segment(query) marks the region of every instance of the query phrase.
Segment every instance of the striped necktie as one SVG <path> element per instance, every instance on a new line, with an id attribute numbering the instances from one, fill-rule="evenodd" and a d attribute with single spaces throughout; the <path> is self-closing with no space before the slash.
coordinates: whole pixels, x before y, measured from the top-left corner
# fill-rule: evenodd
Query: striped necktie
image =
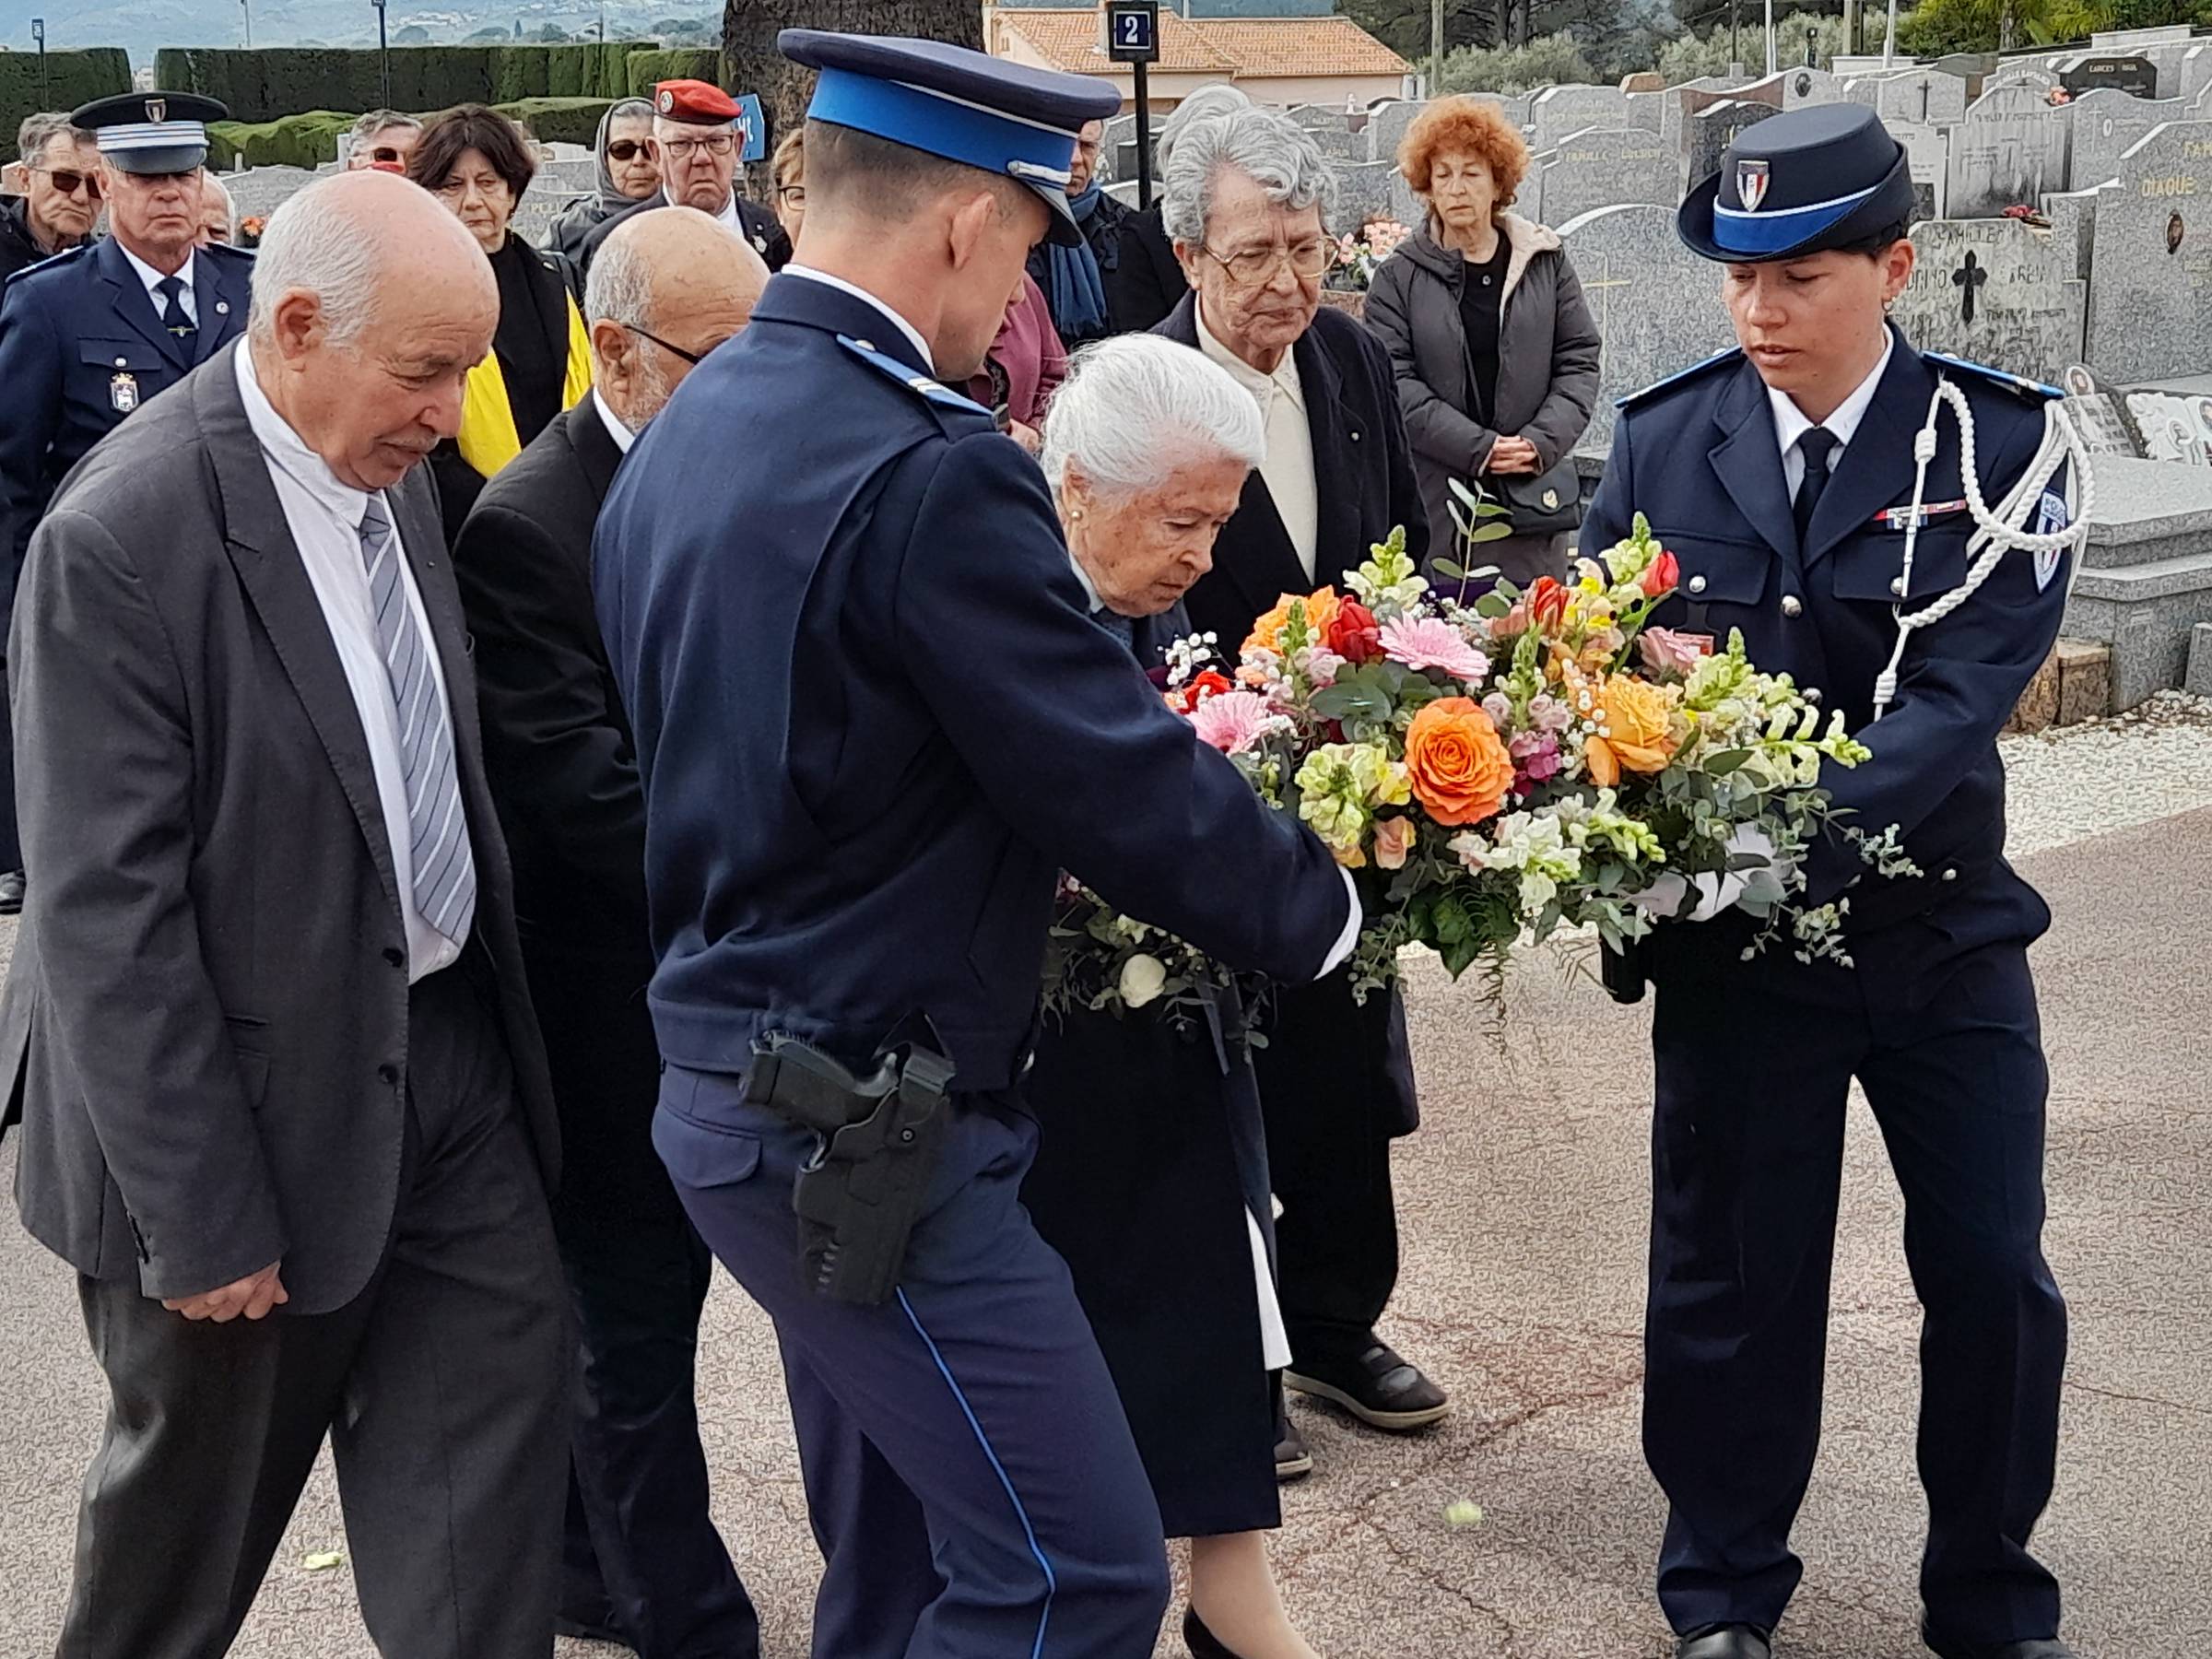
<path id="1" fill-rule="evenodd" d="M 456 946 L 466 940 L 477 894 L 473 860 L 456 775 L 452 734 L 441 705 L 434 658 L 409 606 L 400 568 L 402 553 L 382 493 L 370 495 L 359 533 L 379 639 L 398 719 L 398 744 L 409 818 L 412 893 L 419 915 Z"/>

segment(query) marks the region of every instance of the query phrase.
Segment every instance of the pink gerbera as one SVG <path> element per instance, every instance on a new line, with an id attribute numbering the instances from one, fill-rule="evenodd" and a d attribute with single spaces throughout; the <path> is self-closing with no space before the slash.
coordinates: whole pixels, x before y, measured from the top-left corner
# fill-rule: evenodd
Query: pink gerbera
<path id="1" fill-rule="evenodd" d="M 1249 748 L 1283 723 L 1266 698 L 1252 691 L 1237 690 L 1216 694 L 1200 703 L 1188 718 L 1200 740 L 1226 754 L 1238 754 Z"/>
<path id="2" fill-rule="evenodd" d="M 1382 625 L 1379 641 L 1387 658 L 1417 670 L 1435 668 L 1465 682 L 1478 683 L 1489 673 L 1489 659 L 1447 622 L 1436 618 L 1405 618 Z"/>

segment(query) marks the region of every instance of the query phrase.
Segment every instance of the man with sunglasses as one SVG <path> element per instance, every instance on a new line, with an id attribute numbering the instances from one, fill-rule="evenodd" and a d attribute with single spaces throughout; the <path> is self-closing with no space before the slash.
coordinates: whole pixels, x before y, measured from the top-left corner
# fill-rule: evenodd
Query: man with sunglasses
<path id="1" fill-rule="evenodd" d="M 557 1619 L 566 1634 L 619 1641 L 645 1659 L 753 1659 L 759 1648 L 756 1615 L 709 1514 L 707 1473 L 694 1407 L 694 1353 L 712 1263 L 651 1143 L 660 1057 L 642 992 L 654 969 L 645 907 L 643 807 L 631 739 L 594 616 L 591 581 L 593 529 L 623 455 L 701 357 L 744 328 L 770 274 L 756 253 L 721 222 L 684 207 L 633 218 L 608 240 L 584 295 L 595 386 L 484 488 L 455 544 L 455 567 L 472 634 L 488 769 L 512 855 L 526 970 L 543 1030 L 569 1172 L 553 1211 L 583 1353 L 583 1406 L 573 1427 L 567 1541 Z"/>
<path id="2" fill-rule="evenodd" d="M 347 171 L 372 170 L 404 173 L 413 151 L 422 135 L 423 124 L 418 118 L 395 111 L 379 109 L 365 112 L 348 132 L 343 150 Z"/>
<path id="3" fill-rule="evenodd" d="M 89 241 L 100 206 L 96 153 L 91 136 L 74 128 L 66 115 L 48 112 L 26 117 L 18 134 L 18 154 L 27 177 L 28 192 L 21 197 L 0 199 L 0 282 L 29 265 Z"/>
<path id="4" fill-rule="evenodd" d="M 649 145 L 661 178 L 661 189 L 636 205 L 605 220 L 582 241 L 577 259 L 580 276 L 585 278 L 599 249 L 618 227 L 638 216 L 672 204 L 690 206 L 719 219 L 750 244 L 773 272 L 790 260 L 793 245 L 771 211 L 744 197 L 735 187 L 745 140 L 737 102 L 720 88 L 695 79 L 661 82 L 654 87 L 653 128 Z"/>
<path id="5" fill-rule="evenodd" d="M 0 625 L 6 621 L 25 549 L 58 484 L 96 442 L 150 398 L 165 391 L 242 333 L 249 310 L 251 255 L 226 246 L 199 247 L 206 123 L 228 117 L 224 104 L 197 95 L 157 92 L 119 95 L 82 106 L 68 118 L 69 129 L 92 135 L 98 154 L 97 195 L 108 209 L 111 235 L 18 272 L 0 284 Z M 24 886 L 14 829 L 11 750 L 0 771 L 0 914 L 20 911 Z M 33 181 L 83 182 L 82 202 L 95 190 L 80 147 L 50 138 L 44 156 L 71 160 Z"/>

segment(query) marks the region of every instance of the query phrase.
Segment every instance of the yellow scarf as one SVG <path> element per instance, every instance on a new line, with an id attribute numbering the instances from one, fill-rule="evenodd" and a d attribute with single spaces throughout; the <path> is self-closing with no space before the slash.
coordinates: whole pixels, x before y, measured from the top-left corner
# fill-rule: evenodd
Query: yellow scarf
<path id="1" fill-rule="evenodd" d="M 465 383 L 462 422 L 457 441 L 461 455 L 477 473 L 488 480 L 518 456 L 522 448 L 502 372 L 494 350 L 469 372 Z M 588 335 L 573 298 L 565 299 L 568 343 L 561 406 L 564 410 L 574 406 L 590 390 L 593 382 Z"/>

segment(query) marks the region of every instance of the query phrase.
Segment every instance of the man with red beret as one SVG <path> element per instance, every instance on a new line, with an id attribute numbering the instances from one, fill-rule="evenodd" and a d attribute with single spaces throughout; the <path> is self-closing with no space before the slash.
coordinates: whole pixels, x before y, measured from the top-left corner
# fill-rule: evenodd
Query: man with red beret
<path id="1" fill-rule="evenodd" d="M 792 244 L 771 211 L 745 198 L 734 186 L 745 142 L 739 105 L 725 90 L 697 79 L 656 83 L 653 92 L 654 116 L 650 148 L 660 172 L 661 187 L 654 194 L 603 221 L 582 241 L 577 258 L 580 282 L 608 235 L 629 218 L 676 202 L 720 218 L 759 252 L 772 271 L 781 269 L 792 255 Z"/>

